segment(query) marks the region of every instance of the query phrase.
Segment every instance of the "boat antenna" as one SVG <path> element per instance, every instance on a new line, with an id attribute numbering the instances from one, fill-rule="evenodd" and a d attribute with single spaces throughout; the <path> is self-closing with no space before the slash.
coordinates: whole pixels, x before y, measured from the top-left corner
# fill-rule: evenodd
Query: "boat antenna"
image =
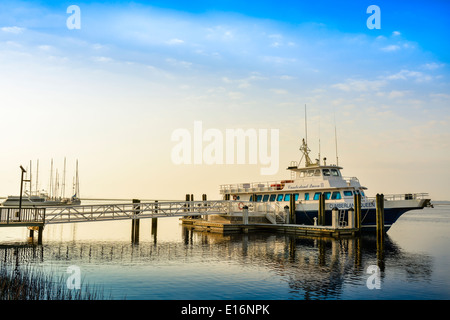
<path id="1" fill-rule="evenodd" d="M 338 149 L 337 140 L 337 136 L 336 121 L 335 113 L 334 111 L 334 115 L 335 131 L 335 140 L 336 156 L 336 165 L 339 165 L 338 160 Z"/>
<path id="2" fill-rule="evenodd" d="M 305 106 L 305 140 L 307 145 L 308 140 L 307 127 L 307 118 L 306 103 Z"/>
<path id="3" fill-rule="evenodd" d="M 320 165 L 321 150 L 320 135 L 320 112 L 319 114 L 319 145 L 318 160 L 318 164 Z"/>

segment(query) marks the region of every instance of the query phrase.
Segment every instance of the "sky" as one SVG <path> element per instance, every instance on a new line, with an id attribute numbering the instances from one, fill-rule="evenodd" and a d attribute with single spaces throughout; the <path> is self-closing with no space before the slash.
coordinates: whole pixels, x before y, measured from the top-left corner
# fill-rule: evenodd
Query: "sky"
<path id="1" fill-rule="evenodd" d="M 218 199 L 220 184 L 276 180 L 290 177 L 285 167 L 301 158 L 299 147 L 306 134 L 312 158 L 327 157 L 327 163 L 339 163 L 345 176 L 357 176 L 369 195 L 426 192 L 435 200 L 449 200 L 450 160 L 450 90 L 449 67 L 450 53 L 448 40 L 450 3 L 446 1 L 97 1 L 7 1 L 0 2 L 0 175 L 0 196 L 18 195 L 20 186 L 20 164 L 31 170 L 35 180 L 39 160 L 39 189 L 48 189 L 51 160 L 61 176 L 65 157 L 67 161 L 67 193 L 71 192 L 71 182 L 78 159 L 81 198 L 184 199 L 185 193 L 194 194 L 196 199 L 207 193 L 209 199 Z M 223 158 L 227 157 L 226 131 L 239 129 L 250 130 L 262 138 L 261 132 L 278 132 L 279 147 L 267 148 L 280 167 L 269 174 L 261 174 L 267 166 L 260 154 L 254 164 L 247 158 L 246 163 L 194 163 L 195 150 L 206 153 L 211 143 L 221 137 Z M 175 163 L 173 154 L 181 140 L 173 140 L 177 132 L 189 133 L 192 163 Z M 378 16 L 367 10 L 372 4 L 379 8 Z M 368 21 L 379 24 L 379 28 L 369 28 Z M 214 140 L 206 140 L 205 132 L 211 134 Z M 74 4 L 80 11 L 67 10 Z M 305 105 L 307 113 L 307 129 L 305 125 Z"/>

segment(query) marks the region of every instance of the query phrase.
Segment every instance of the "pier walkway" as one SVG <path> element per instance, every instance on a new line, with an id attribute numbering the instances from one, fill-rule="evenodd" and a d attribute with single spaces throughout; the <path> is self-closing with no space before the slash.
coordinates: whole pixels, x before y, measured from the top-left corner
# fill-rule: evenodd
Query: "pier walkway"
<path id="1" fill-rule="evenodd" d="M 271 203 L 255 205 L 254 202 L 223 200 L 213 201 L 209 200 L 207 201 L 155 201 L 142 203 L 138 202 L 133 203 L 111 204 L 78 205 L 70 206 L 31 207 L 24 207 L 19 211 L 19 207 L 0 207 L 0 227 L 25 226 L 41 226 L 49 224 L 56 224 L 82 222 L 107 221 L 130 219 L 161 218 L 166 217 L 180 217 L 230 214 L 242 212 L 243 206 L 247 205 L 249 214 L 256 213 L 266 215 L 276 223 L 276 221 L 285 221 L 285 210 L 280 205 Z"/>
<path id="2" fill-rule="evenodd" d="M 134 200 L 130 203 L 75 205 L 40 207 L 0 207 L 0 227 L 28 227 L 32 239 L 34 231 L 38 231 L 38 243 L 42 243 L 42 235 L 44 226 L 54 224 L 124 220 L 132 220 L 132 242 L 138 242 L 139 236 L 139 220 L 152 218 L 152 226 L 157 223 L 157 218 L 174 217 L 179 217 L 184 225 L 189 225 L 197 230 L 211 232 L 244 232 L 260 230 L 271 230 L 280 232 L 310 235 L 321 235 L 337 237 L 344 235 L 354 235 L 359 232 L 359 224 L 341 221 L 337 219 L 343 214 L 337 209 L 332 212 L 334 222 L 329 226 L 324 225 L 325 203 L 319 206 L 319 223 L 312 225 L 301 225 L 295 224 L 295 203 L 291 201 L 291 207 L 275 202 L 260 203 L 248 201 L 222 200 L 182 201 L 162 201 L 140 202 L 140 200 Z"/>

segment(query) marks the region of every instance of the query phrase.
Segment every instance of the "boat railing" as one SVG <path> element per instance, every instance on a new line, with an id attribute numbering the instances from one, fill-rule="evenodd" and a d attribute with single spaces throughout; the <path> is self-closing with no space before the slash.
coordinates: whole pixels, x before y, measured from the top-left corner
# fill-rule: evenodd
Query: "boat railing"
<path id="1" fill-rule="evenodd" d="M 285 185 L 289 183 L 293 183 L 295 180 L 278 180 L 276 181 L 256 182 L 250 183 L 246 183 L 228 184 L 220 185 L 220 192 L 226 194 L 226 193 L 249 192 L 266 191 L 270 191 L 283 190 Z"/>
<path id="2" fill-rule="evenodd" d="M 352 182 L 359 183 L 359 179 L 356 177 L 342 177 L 342 178 L 347 184 L 348 185 L 350 186 Z"/>
<path id="3" fill-rule="evenodd" d="M 384 199 L 385 201 L 404 200 L 422 200 L 430 198 L 428 193 L 403 193 L 401 194 L 386 194 L 384 195 Z M 375 199 L 375 197 L 369 197 L 369 199 Z"/>

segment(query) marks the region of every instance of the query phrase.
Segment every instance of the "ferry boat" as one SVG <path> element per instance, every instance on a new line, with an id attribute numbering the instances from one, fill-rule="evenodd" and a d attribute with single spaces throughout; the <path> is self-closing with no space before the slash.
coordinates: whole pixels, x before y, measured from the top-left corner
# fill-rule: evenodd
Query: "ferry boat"
<path id="1" fill-rule="evenodd" d="M 319 159 L 314 162 L 309 157 L 309 149 L 304 138 L 300 150 L 302 151 L 305 162 L 304 168 L 293 161 L 287 169 L 291 172 L 291 178 L 285 180 L 265 182 L 229 184 L 219 186 L 224 199 L 234 200 L 239 203 L 238 208 L 242 208 L 240 201 L 253 201 L 255 206 L 259 204 L 268 203 L 275 203 L 281 208 L 289 204 L 292 196 L 295 201 L 295 224 L 313 225 L 318 217 L 319 203 L 319 197 L 321 193 L 325 195 L 325 225 L 331 225 L 332 209 L 337 208 L 345 213 L 354 206 L 354 194 L 361 194 L 361 225 L 363 231 L 376 230 L 376 203 L 375 198 L 367 197 L 366 192 L 367 188 L 361 185 L 359 179 L 355 177 L 344 177 L 341 172 L 343 168 L 337 165 L 327 164 L 325 157 L 322 164 Z M 422 209 L 430 204 L 427 193 L 407 193 L 396 195 L 384 195 L 384 218 L 386 231 L 407 211 L 418 209 Z"/>

